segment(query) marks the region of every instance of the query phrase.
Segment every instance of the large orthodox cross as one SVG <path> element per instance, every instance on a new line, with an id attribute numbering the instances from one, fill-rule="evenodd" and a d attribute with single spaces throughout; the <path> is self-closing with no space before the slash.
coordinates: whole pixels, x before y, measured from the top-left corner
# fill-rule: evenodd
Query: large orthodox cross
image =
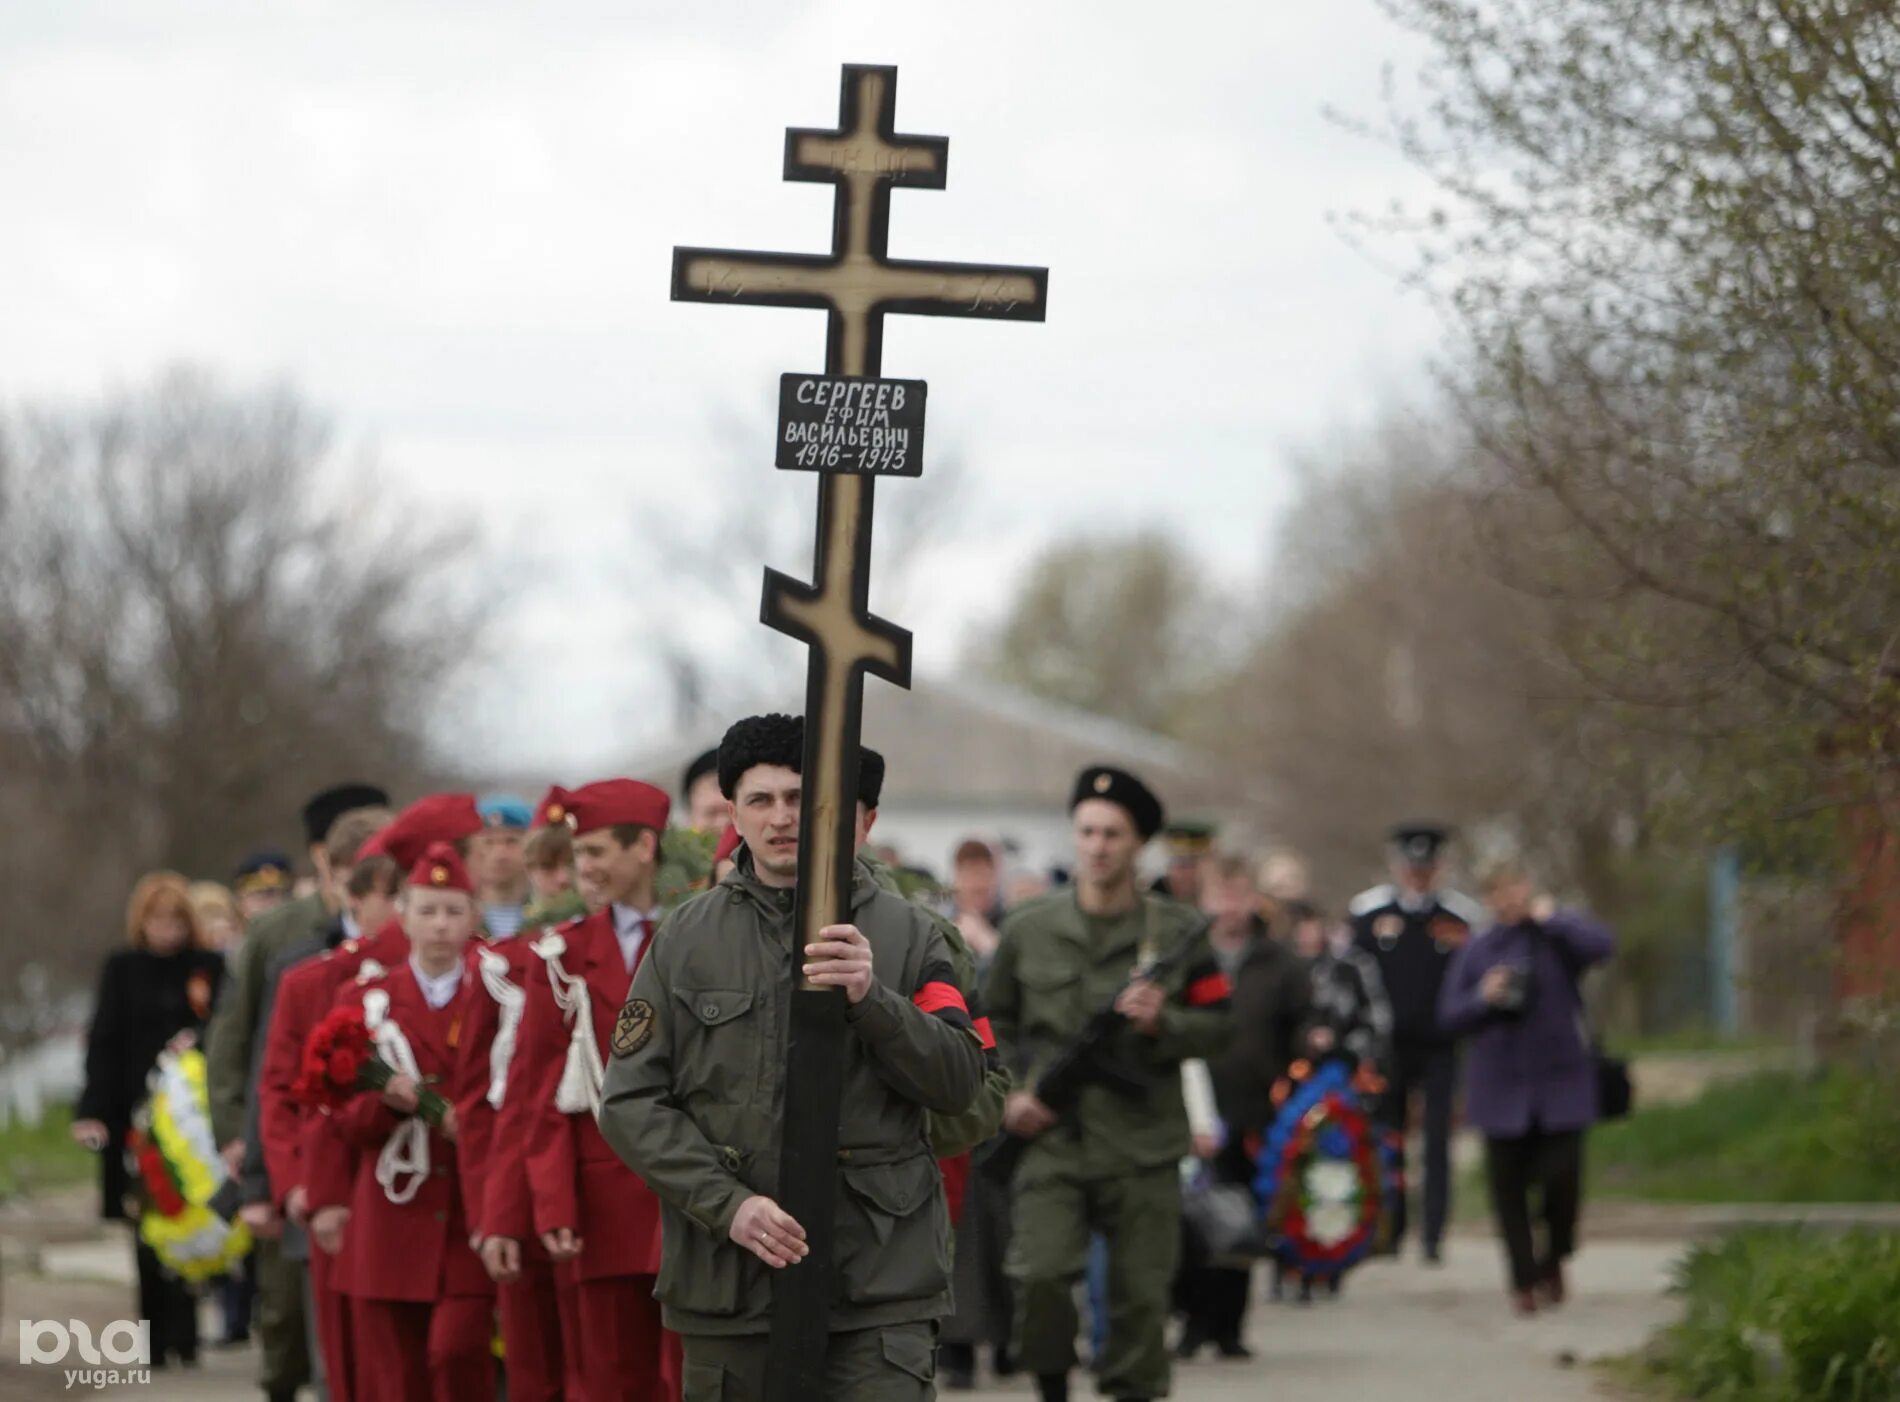
<path id="1" fill-rule="evenodd" d="M 833 239 L 829 254 L 782 254 L 677 247 L 671 295 L 677 300 L 820 309 L 828 318 L 825 387 L 835 402 L 844 389 L 832 377 L 879 377 L 884 316 L 893 312 L 1041 321 L 1048 287 L 1046 269 L 890 259 L 887 250 L 891 190 L 895 185 L 940 190 L 946 181 L 948 139 L 897 134 L 894 129 L 896 68 L 848 64 L 844 69 L 837 130 L 788 129 L 783 178 L 834 185 Z M 761 620 L 809 647 L 801 828 L 794 928 L 800 947 L 828 925 L 848 922 L 853 879 L 863 677 L 867 672 L 908 688 L 912 644 L 909 633 L 870 613 L 868 603 L 875 469 L 862 457 L 841 467 L 821 459 L 814 582 L 809 585 L 767 569 Z M 774 1277 L 772 1385 L 776 1402 L 819 1399 L 832 1277 L 831 1242 L 845 1041 L 844 1000 L 838 991 L 802 985 L 793 995 L 788 1040 L 779 1201 L 806 1229 L 811 1255 Z M 854 429 L 889 421 L 850 409 L 834 418 L 846 443 Z M 848 394 L 873 399 L 876 385 Z"/>

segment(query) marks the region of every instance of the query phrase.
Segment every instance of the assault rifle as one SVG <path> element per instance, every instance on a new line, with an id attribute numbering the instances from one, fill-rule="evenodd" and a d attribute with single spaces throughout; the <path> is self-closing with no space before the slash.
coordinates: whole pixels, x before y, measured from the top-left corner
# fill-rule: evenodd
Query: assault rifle
<path id="1" fill-rule="evenodd" d="M 1128 1019 L 1114 1007 L 1122 992 L 1139 981 L 1163 981 L 1189 957 L 1205 931 L 1199 924 L 1164 954 L 1139 966 L 1114 997 L 1092 1015 L 1076 1038 L 1063 1047 L 1038 1078 L 1034 1088 L 1037 1098 L 1059 1117 L 1072 1114 L 1086 1085 L 1099 1084 L 1130 1100 L 1148 1092 L 1153 1079 L 1145 1069 L 1127 1064 L 1112 1053 L 1111 1044 Z M 1009 1183 L 1032 1140 L 1005 1132 L 978 1153 L 977 1167 L 999 1184 Z"/>

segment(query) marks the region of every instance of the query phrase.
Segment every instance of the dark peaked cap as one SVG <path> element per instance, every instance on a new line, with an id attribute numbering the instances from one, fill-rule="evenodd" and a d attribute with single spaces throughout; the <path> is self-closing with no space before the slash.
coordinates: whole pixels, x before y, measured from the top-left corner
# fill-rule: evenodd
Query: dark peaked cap
<path id="1" fill-rule="evenodd" d="M 1160 800 L 1140 779 L 1122 769 L 1096 764 L 1084 769 L 1077 778 L 1069 807 L 1071 812 L 1085 800 L 1100 799 L 1115 803 L 1129 813 L 1141 838 L 1145 841 L 1152 838 L 1163 826 L 1164 811 Z"/>
<path id="2" fill-rule="evenodd" d="M 336 820 L 346 813 L 360 808 L 389 806 L 389 796 L 382 788 L 363 783 L 346 783 L 329 788 L 312 797 L 303 808 L 301 815 L 308 843 L 314 845 L 323 843 Z"/>
<path id="3" fill-rule="evenodd" d="M 1390 831 L 1388 840 L 1395 851 L 1407 861 L 1416 865 L 1435 863 L 1452 834 L 1447 825 L 1431 822 L 1414 822 L 1395 825 Z"/>

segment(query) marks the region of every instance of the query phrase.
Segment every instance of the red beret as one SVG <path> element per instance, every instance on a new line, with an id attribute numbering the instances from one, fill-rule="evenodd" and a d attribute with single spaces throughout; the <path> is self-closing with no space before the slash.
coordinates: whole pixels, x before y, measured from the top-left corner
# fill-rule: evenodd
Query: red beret
<path id="1" fill-rule="evenodd" d="M 728 823 L 723 832 L 715 849 L 713 860 L 715 866 L 731 857 L 741 843 L 741 839 L 735 825 Z"/>
<path id="2" fill-rule="evenodd" d="M 570 797 L 568 791 L 560 785 L 552 785 L 537 806 L 530 827 L 536 829 L 566 822 Z"/>
<path id="3" fill-rule="evenodd" d="M 409 872 L 409 885 L 413 888 L 459 891 L 473 895 L 474 888 L 466 868 L 453 846 L 446 842 L 430 842 Z"/>
<path id="4" fill-rule="evenodd" d="M 587 784 L 566 794 L 567 823 L 578 834 L 621 825 L 636 825 L 664 831 L 670 812 L 670 799 L 665 792 L 649 784 L 627 779 L 610 779 Z"/>
<path id="5" fill-rule="evenodd" d="M 431 794 L 417 800 L 404 809 L 385 827 L 369 839 L 358 852 L 358 861 L 373 855 L 388 855 L 406 870 L 418 864 L 427 848 L 434 843 L 450 844 L 481 831 L 483 826 L 474 795 L 466 793 Z"/>

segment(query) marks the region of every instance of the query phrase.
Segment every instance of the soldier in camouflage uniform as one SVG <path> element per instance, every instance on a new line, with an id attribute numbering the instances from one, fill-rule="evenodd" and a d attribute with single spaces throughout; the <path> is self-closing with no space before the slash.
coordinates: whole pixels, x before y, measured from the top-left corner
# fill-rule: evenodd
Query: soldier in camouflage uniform
<path id="1" fill-rule="evenodd" d="M 929 914 L 881 887 L 862 863 L 851 901 L 851 921 L 802 951 L 794 948 L 792 922 L 798 846 L 802 722 L 780 715 L 739 721 L 721 742 L 718 773 L 744 839 L 734 872 L 670 916 L 641 966 L 614 1032 L 599 1123 L 610 1144 L 664 1201 L 664 1249 L 657 1288 L 668 1327 L 683 1336 L 685 1402 L 756 1402 L 764 1396 L 773 1273 L 805 1256 L 804 1228 L 776 1204 L 788 998 L 800 975 L 845 990 L 854 1037 L 845 1071 L 827 1402 L 919 1402 L 933 1397 L 935 1321 L 948 1310 L 948 1221 L 940 1177 L 926 1129 L 928 1115 L 962 1116 L 980 1096 L 986 1075 L 983 1043 L 956 979 L 949 945 Z M 860 807 L 860 836 L 876 794 Z"/>
<path id="2" fill-rule="evenodd" d="M 1020 907 L 1005 920 L 985 993 L 1002 1058 L 1021 1086 L 1034 1086 L 1042 1070 L 1110 1000 L 1126 1019 L 1109 1054 L 1146 1083 L 1136 1095 L 1096 1083 L 1086 1087 L 1073 1113 L 1061 1119 L 1028 1088 L 1010 1094 L 1004 1127 L 1031 1141 L 1017 1172 L 1008 1273 L 1016 1288 L 1014 1354 L 1020 1367 L 1036 1375 L 1043 1402 L 1066 1402 L 1078 1328 L 1073 1289 L 1083 1273 L 1091 1233 L 1101 1232 L 1109 1245 L 1109 1333 L 1095 1367 L 1101 1392 L 1123 1400 L 1162 1397 L 1170 1390 L 1170 1358 L 1164 1337 L 1179 1244 L 1181 1202 L 1178 1162 L 1191 1148 L 1179 1063 L 1218 1054 L 1230 1037 L 1229 984 L 1206 942 L 1206 919 L 1190 907 L 1137 887 L 1135 860 L 1162 823 L 1161 803 L 1135 776 L 1099 765 L 1080 774 L 1071 803 L 1077 850 L 1076 884 Z M 1159 981 L 1130 976 L 1186 941 L 1196 946 Z"/>

